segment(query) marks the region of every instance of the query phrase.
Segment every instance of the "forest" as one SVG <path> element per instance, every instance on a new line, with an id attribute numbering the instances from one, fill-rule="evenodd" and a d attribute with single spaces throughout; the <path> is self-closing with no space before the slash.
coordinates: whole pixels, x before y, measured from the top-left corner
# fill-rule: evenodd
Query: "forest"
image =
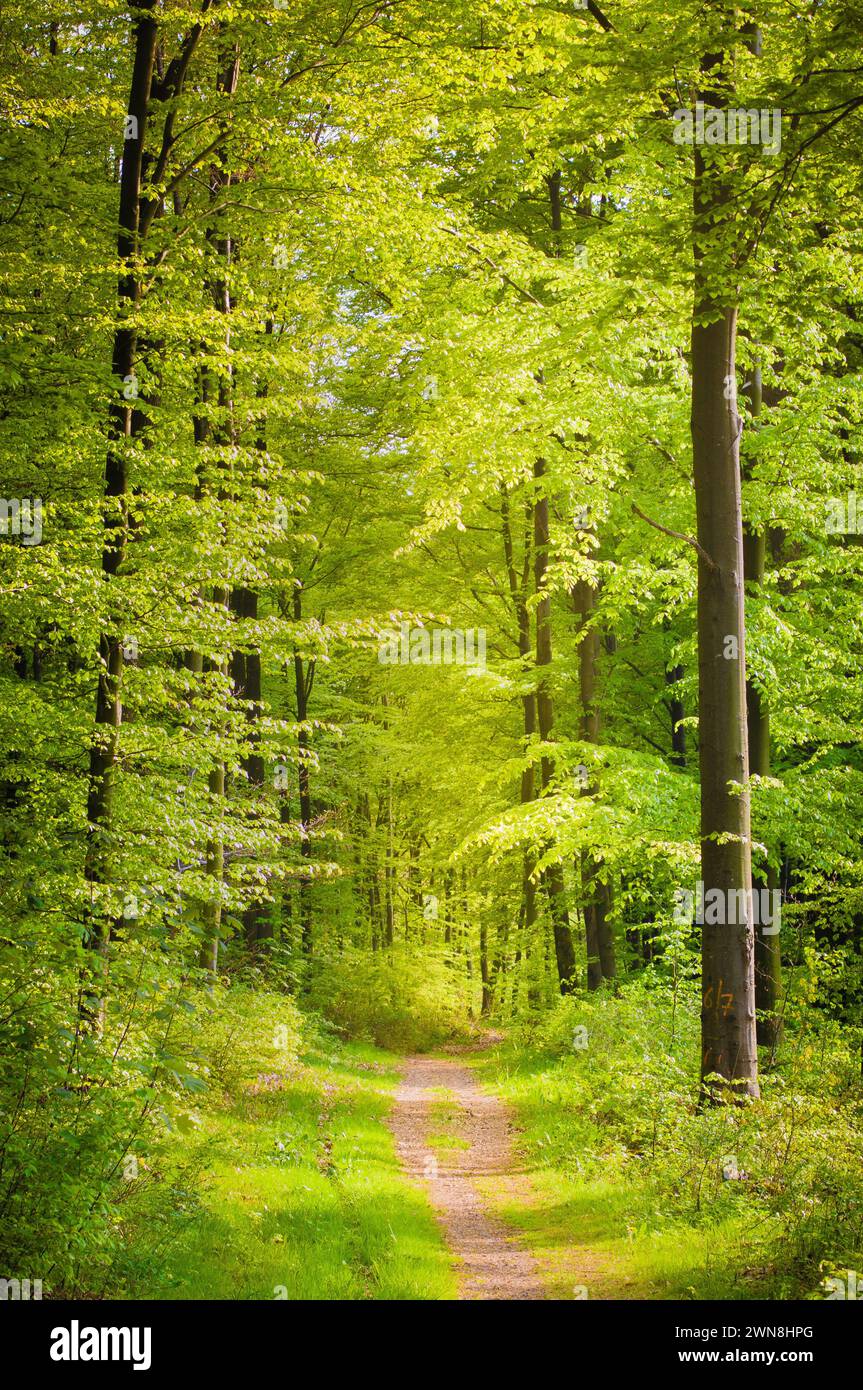
<path id="1" fill-rule="evenodd" d="M 863 3 L 846 0 L 62 0 L 3 0 L 0 34 L 0 1299 L 101 1301 L 830 1301 L 863 1299 Z"/>

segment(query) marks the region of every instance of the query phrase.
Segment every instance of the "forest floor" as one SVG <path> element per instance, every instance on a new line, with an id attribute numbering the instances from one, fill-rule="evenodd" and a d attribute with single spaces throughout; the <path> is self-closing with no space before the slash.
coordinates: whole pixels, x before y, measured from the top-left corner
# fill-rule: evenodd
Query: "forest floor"
<path id="1" fill-rule="evenodd" d="M 539 1186 L 518 1151 L 516 1126 L 511 1108 L 499 1096 L 480 1085 L 472 1068 L 450 1058 L 408 1057 L 390 1120 L 401 1165 L 411 1181 L 424 1187 L 456 1263 L 461 1300 L 612 1299 L 636 1298 L 645 1294 L 608 1251 L 585 1244 L 570 1244 L 556 1217 L 554 1190 Z"/>
<path id="2" fill-rule="evenodd" d="M 220 1048 L 231 1064 L 199 1098 L 194 1125 L 172 1131 L 156 1164 L 162 1182 L 144 1185 L 138 1206 L 123 1214 L 124 1261 L 105 1287 L 115 1296 L 209 1299 L 364 1300 L 620 1300 L 789 1298 L 817 1286 L 817 1269 L 795 1274 L 777 1243 L 782 1229 L 765 1203 L 704 1176 L 717 1167 L 716 1153 L 734 1152 L 739 1115 L 692 1119 L 693 1129 L 662 1136 L 656 1160 L 621 1167 L 620 1149 L 647 1126 L 634 1086 L 609 1090 L 608 1069 L 626 1046 L 612 1038 L 604 1051 L 597 1004 L 595 1085 L 575 1054 L 550 1052 L 488 1031 L 472 1042 L 413 1057 L 311 1031 L 285 1060 L 274 1062 L 271 1040 L 284 1010 L 283 998 L 254 996 L 254 1016 L 238 1015 L 246 1052 L 236 1058 L 236 1041 Z M 747 1160 L 766 1168 L 752 1141 L 742 1134 Z M 160 1194 L 170 1181 L 170 1209 Z"/>
<path id="3" fill-rule="evenodd" d="M 256 1082 L 233 1085 L 201 1107 L 199 1135 L 203 1146 L 186 1214 L 169 1219 L 165 1243 L 127 1291 L 130 1296 L 189 1299 L 388 1300 L 446 1300 L 458 1297 L 451 1259 L 429 1204 L 401 1173 L 387 1121 L 403 1059 L 368 1045 L 328 1042 L 309 1049 L 280 1074 L 266 1073 Z M 158 1271 L 158 1285 L 147 1282 Z"/>
<path id="4" fill-rule="evenodd" d="M 527 1159 L 520 1119 L 497 1085 L 492 1066 L 497 1036 L 488 1037 L 449 1053 L 404 1058 L 366 1044 L 326 1042 L 312 1048 L 281 1072 L 263 1071 L 256 1081 L 235 1082 L 201 1106 L 199 1140 L 203 1145 L 184 1216 L 176 1212 L 151 1258 L 141 1259 L 127 1293 L 147 1297 L 242 1299 L 524 1300 L 645 1297 L 633 1276 L 627 1253 L 591 1212 L 563 1201 L 564 1176 Z"/>

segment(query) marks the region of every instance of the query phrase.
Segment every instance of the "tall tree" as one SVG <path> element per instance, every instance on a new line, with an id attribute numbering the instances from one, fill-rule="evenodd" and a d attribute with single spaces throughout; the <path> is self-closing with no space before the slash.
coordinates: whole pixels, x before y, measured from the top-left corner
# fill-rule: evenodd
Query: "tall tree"
<path id="1" fill-rule="evenodd" d="M 538 458 L 533 468 L 538 490 L 534 502 L 534 559 L 536 602 L 537 714 L 539 735 L 544 748 L 540 766 L 543 791 L 548 790 L 552 783 L 553 769 L 553 754 L 554 700 L 551 683 L 552 644 L 551 629 L 551 600 L 548 577 L 549 529 L 549 506 L 545 482 L 546 470 L 545 459 Z M 561 994 L 570 993 L 574 984 L 575 960 L 562 865 L 558 859 L 542 869 L 542 881 L 546 891 L 552 927 L 558 978 Z"/>
<path id="2" fill-rule="evenodd" d="M 130 30 L 134 52 L 121 167 L 117 251 L 120 267 L 117 314 L 112 357 L 115 396 L 109 407 L 109 442 L 104 475 L 104 541 L 101 570 L 108 589 L 107 614 L 109 619 L 100 636 L 94 735 L 91 741 L 87 805 L 88 847 L 84 876 L 92 888 L 86 943 L 97 957 L 96 979 L 85 983 L 85 1010 L 97 1028 L 102 1028 L 111 931 L 118 918 L 110 909 L 109 902 L 97 896 L 97 886 L 110 882 L 112 813 L 122 717 L 123 634 L 115 604 L 113 584 L 124 561 L 128 529 L 129 443 L 142 423 L 140 413 L 134 405 L 138 332 L 135 315 L 142 293 L 141 277 L 144 150 L 158 40 L 155 0 L 143 0 Z"/>
<path id="3" fill-rule="evenodd" d="M 769 921 L 761 920 L 755 926 L 755 999 L 757 1014 L 756 1028 L 758 1043 L 774 1050 L 781 1036 L 782 1024 L 779 1006 L 782 984 L 781 940 L 779 914 L 771 912 Z M 746 687 L 748 756 L 750 776 L 768 778 L 771 770 L 769 706 L 760 686 L 747 675 Z M 744 580 L 755 591 L 764 586 L 767 543 L 766 528 L 757 529 L 746 522 L 743 536 Z M 760 364 L 756 363 L 750 368 L 748 381 L 744 389 L 752 420 L 756 423 L 761 414 L 764 391 Z M 774 862 L 769 861 L 761 872 L 753 871 L 753 893 L 760 892 L 764 887 L 771 896 L 779 890 L 779 876 Z"/>
<path id="4" fill-rule="evenodd" d="M 694 146 L 692 241 L 695 273 L 691 345 L 691 420 L 698 548 L 699 762 L 701 779 L 701 854 L 705 902 L 714 894 L 725 908 L 702 926 L 702 1080 L 705 1091 L 715 1097 L 759 1094 L 755 1018 L 754 933 L 751 912 L 751 837 L 746 701 L 743 539 L 739 450 L 741 422 L 737 410 L 736 379 L 737 309 L 734 266 L 730 254 L 735 189 L 720 147 Z M 696 98 L 719 111 L 728 105 L 732 90 L 730 54 L 723 49 L 706 55 L 702 63 L 703 85 Z M 728 13 L 722 5 L 711 8 L 718 33 Z"/>
<path id="5" fill-rule="evenodd" d="M 610 915 L 612 906 L 610 885 L 602 873 L 594 855 L 588 849 L 581 854 L 581 871 L 587 957 L 587 983 L 590 990 L 598 988 L 604 979 L 613 980 L 616 974 L 614 939 Z M 581 639 L 579 646 L 579 685 L 581 705 L 580 736 L 585 743 L 597 745 L 600 739 L 601 720 L 597 688 L 597 666 L 601 645 L 601 636 L 596 623 L 596 589 L 585 579 L 573 586 L 572 597 L 575 610 L 580 618 Z M 585 774 L 580 780 L 580 789 L 583 796 L 595 795 L 598 785 L 597 773 L 585 769 Z"/>

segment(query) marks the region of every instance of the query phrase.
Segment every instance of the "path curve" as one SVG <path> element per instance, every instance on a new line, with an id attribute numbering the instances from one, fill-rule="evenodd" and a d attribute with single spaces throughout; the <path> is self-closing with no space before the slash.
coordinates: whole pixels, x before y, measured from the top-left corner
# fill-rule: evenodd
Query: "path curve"
<path id="1" fill-rule="evenodd" d="M 539 1300 L 545 1296 L 537 1262 L 489 1212 L 474 1179 L 498 1174 L 509 1176 L 518 1171 L 511 1144 L 512 1121 L 504 1101 L 483 1091 L 471 1071 L 447 1059 L 408 1058 L 390 1121 L 400 1162 L 410 1179 L 423 1184 L 445 1232 L 449 1246 L 459 1262 L 460 1298 L 466 1300 Z M 443 1088 L 452 1104 L 455 1135 L 467 1146 L 443 1152 L 429 1147 L 429 1135 L 435 1131 L 433 1106 Z"/>

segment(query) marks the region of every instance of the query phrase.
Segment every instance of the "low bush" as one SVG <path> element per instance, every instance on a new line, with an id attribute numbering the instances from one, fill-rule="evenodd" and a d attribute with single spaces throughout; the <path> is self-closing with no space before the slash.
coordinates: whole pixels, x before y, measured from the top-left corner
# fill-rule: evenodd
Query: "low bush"
<path id="1" fill-rule="evenodd" d="M 469 1025 L 469 983 L 442 958 L 410 952 L 407 947 L 374 954 L 347 949 L 318 958 L 310 983 L 309 1003 L 334 1023 L 345 1035 L 396 1051 L 426 1051 L 466 1032 Z"/>

